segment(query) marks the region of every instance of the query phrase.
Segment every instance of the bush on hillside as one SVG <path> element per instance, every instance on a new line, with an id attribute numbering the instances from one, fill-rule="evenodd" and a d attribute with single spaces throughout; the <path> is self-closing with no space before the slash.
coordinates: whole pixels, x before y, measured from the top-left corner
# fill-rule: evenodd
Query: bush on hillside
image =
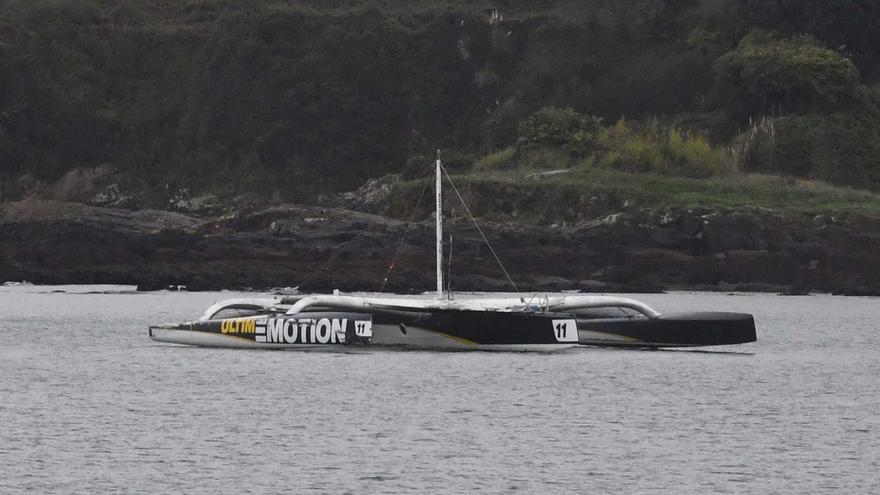
<path id="1" fill-rule="evenodd" d="M 544 107 L 521 122 L 518 128 L 518 138 L 517 143 L 520 151 L 525 152 L 546 149 L 557 149 L 562 150 L 574 157 L 584 157 L 595 151 L 598 136 L 601 125 L 601 119 L 597 117 L 578 113 L 569 108 Z"/>
<path id="2" fill-rule="evenodd" d="M 744 169 L 748 171 L 816 179 L 836 184 L 876 190 L 880 188 L 880 117 L 870 112 L 860 114 L 838 113 L 827 115 L 792 115 L 762 120 L 740 135 L 739 141 Z"/>
<path id="3" fill-rule="evenodd" d="M 690 134 L 674 128 L 664 129 L 655 122 L 642 127 L 630 126 L 622 118 L 613 126 L 603 129 L 599 140 L 602 150 L 596 163 L 601 166 L 625 171 L 700 178 L 727 174 L 736 170 L 735 158 L 724 150 L 712 147 L 704 136 L 697 134 Z"/>
<path id="4" fill-rule="evenodd" d="M 729 16 L 735 19 L 743 25 L 761 27 L 765 29 L 782 30 L 792 34 L 802 33 L 811 35 L 829 47 L 844 47 L 848 57 L 865 73 L 879 61 L 880 47 L 880 29 L 877 29 L 880 13 L 875 2 L 860 0 L 776 0 L 772 2 L 765 0 L 736 0 L 730 3 L 731 10 Z"/>
<path id="5" fill-rule="evenodd" d="M 813 38 L 805 35 L 786 38 L 779 38 L 770 33 L 752 32 L 742 39 L 736 49 L 725 54 L 716 61 L 715 67 L 721 96 L 736 110 L 759 110 L 774 106 L 786 112 L 825 108 L 851 101 L 855 98 L 860 79 L 859 71 L 846 56 L 822 46 Z"/>

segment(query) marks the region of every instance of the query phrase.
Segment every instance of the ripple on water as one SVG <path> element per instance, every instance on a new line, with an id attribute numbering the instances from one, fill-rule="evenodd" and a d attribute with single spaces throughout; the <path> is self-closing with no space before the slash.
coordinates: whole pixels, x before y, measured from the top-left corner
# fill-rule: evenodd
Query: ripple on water
<path id="1" fill-rule="evenodd" d="M 144 331 L 148 322 L 190 319 L 215 299 L 235 296 L 229 293 L 55 294 L 36 291 L 0 293 L 0 350 L 0 395 L 0 492 L 108 492 L 153 493 L 160 490 L 192 493 L 307 491 L 343 493 L 458 492 L 670 492 L 879 493 L 877 434 L 880 429 L 880 354 L 874 324 L 880 317 L 877 298 L 741 296 L 689 293 L 638 296 L 650 304 L 666 311 L 716 309 L 755 312 L 760 343 L 715 352 L 658 352 L 582 349 L 556 354 L 503 354 L 364 351 L 355 353 L 280 353 L 188 348 L 150 344 Z"/>

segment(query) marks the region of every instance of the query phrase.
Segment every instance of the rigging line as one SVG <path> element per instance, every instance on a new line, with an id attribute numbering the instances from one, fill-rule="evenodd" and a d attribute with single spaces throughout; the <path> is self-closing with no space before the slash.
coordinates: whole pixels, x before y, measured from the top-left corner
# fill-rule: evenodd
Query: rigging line
<path id="1" fill-rule="evenodd" d="M 355 242 L 363 235 L 363 231 L 354 238 L 333 250 L 327 260 L 317 268 L 307 277 L 305 281 L 300 283 L 298 287 L 304 288 L 321 272 L 337 259 L 340 253 L 349 245 Z"/>
<path id="2" fill-rule="evenodd" d="M 357 241 L 366 234 L 367 229 L 362 229 L 355 237 L 336 248 L 326 260 L 307 277 L 305 281 L 299 284 L 298 287 L 305 287 L 321 272 L 331 265 L 347 247 Z M 427 188 L 427 184 L 431 181 L 426 181 L 425 189 Z M 423 188 L 422 194 L 423 196 L 425 190 Z M 412 217 L 409 223 L 412 224 Z M 426 172 L 423 177 L 428 175 Z"/>
<path id="3" fill-rule="evenodd" d="M 453 237 L 450 232 L 449 239 L 449 246 L 447 258 L 447 262 L 448 264 L 446 280 L 447 288 L 447 299 L 453 299 L 453 295 L 451 282 L 452 278 L 452 266 L 453 244 Z"/>
<path id="4" fill-rule="evenodd" d="M 451 186 L 464 208 L 468 216 L 474 225 L 507 279 L 514 289 L 515 292 L 519 292 L 518 288 L 510 276 L 488 239 L 472 214 L 445 167 L 441 163 L 440 167 L 446 177 L 449 181 Z"/>
<path id="5" fill-rule="evenodd" d="M 419 207 L 431 181 L 426 180 L 412 212 L 408 221 L 403 235 L 398 243 L 392 260 L 384 276 L 379 292 L 383 292 L 387 283 L 390 274 L 395 266 L 401 251 L 410 231 L 411 231 L 413 222 L 416 215 L 418 213 Z"/>

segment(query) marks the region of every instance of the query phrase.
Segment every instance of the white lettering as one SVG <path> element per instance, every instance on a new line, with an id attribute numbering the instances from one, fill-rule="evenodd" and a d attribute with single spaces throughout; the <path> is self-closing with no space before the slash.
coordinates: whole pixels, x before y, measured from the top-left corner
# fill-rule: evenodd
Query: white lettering
<path id="1" fill-rule="evenodd" d="M 345 334 L 347 319 L 333 319 L 331 323 L 331 336 L 332 334 L 331 342 L 335 343 L 338 342 L 345 342 Z"/>
<path id="2" fill-rule="evenodd" d="M 316 328 L 316 340 L 318 343 L 325 344 L 329 342 L 331 337 L 331 324 L 328 318 L 322 318 L 315 324 Z"/>
<path id="3" fill-rule="evenodd" d="M 269 319 L 267 323 L 267 329 L 266 331 L 267 341 L 273 343 L 283 342 L 283 329 L 285 321 L 284 319 Z"/>
<path id="4" fill-rule="evenodd" d="M 232 321 L 226 322 L 228 333 L 254 333 L 254 342 L 280 344 L 338 344 L 346 342 L 346 330 L 349 323 L 348 318 L 322 318 L 318 319 L 306 318 L 299 319 L 268 318 L 257 320 L 244 320 L 240 322 Z M 371 337 L 371 320 L 352 321 L 357 336 L 364 337 Z"/>
<path id="5" fill-rule="evenodd" d="M 291 344 L 296 342 L 297 332 L 297 324 L 296 320 L 290 319 L 285 322 L 284 327 L 284 341 Z"/>
<path id="6" fill-rule="evenodd" d="M 299 320 L 300 338 L 300 343 L 310 343 L 314 340 L 308 340 L 308 330 L 309 320 Z"/>
<path id="7" fill-rule="evenodd" d="M 255 327 L 255 342 L 266 343 L 266 322 L 261 320 L 256 322 Z"/>

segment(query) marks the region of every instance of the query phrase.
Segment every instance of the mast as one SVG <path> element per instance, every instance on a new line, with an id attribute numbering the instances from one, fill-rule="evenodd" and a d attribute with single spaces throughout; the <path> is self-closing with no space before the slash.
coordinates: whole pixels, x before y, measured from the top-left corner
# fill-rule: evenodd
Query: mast
<path id="1" fill-rule="evenodd" d="M 443 257 L 442 234 L 442 187 L 441 183 L 442 175 L 442 165 L 440 159 L 440 149 L 437 150 L 436 171 L 436 211 L 435 215 L 436 235 L 436 297 L 438 300 L 443 298 L 443 270 L 442 263 Z"/>

